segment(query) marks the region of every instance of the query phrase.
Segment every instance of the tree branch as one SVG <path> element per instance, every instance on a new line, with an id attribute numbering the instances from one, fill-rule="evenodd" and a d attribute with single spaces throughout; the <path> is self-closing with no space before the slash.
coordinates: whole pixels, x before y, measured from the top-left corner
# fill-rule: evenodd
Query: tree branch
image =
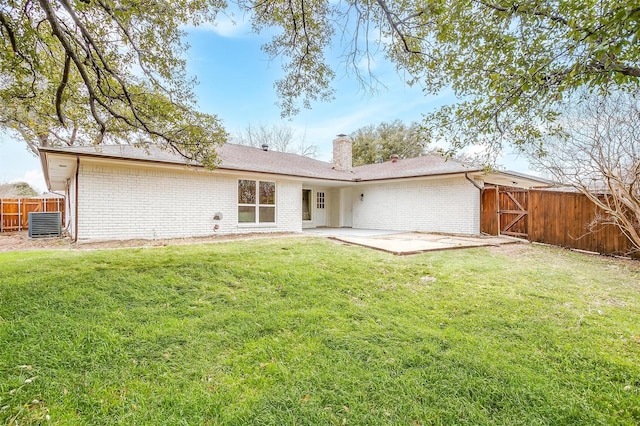
<path id="1" fill-rule="evenodd" d="M 416 50 L 410 48 L 406 37 L 404 33 L 400 30 L 398 23 L 404 23 L 405 21 L 401 20 L 397 22 L 390 10 L 385 0 L 376 0 L 376 2 L 380 7 L 384 13 L 387 21 L 395 33 L 400 39 L 402 41 L 405 52 L 413 54 L 423 54 L 423 52 Z"/>
<path id="2" fill-rule="evenodd" d="M 46 15 L 54 35 L 60 42 L 68 55 L 74 63 L 82 79 L 89 94 L 90 109 L 93 117 L 100 127 L 100 142 L 106 131 L 106 126 L 104 122 L 100 117 L 95 108 L 95 102 L 97 98 L 90 79 L 81 61 L 65 36 L 61 28 L 50 4 L 48 0 L 39 0 L 40 3 Z"/>
<path id="3" fill-rule="evenodd" d="M 57 89 L 56 93 L 55 102 L 55 106 L 58 119 L 61 125 L 66 126 L 62 109 L 62 97 L 65 89 L 68 82 L 70 66 L 70 57 L 67 53 L 65 56 L 65 61 L 63 73 L 61 81 Z"/>

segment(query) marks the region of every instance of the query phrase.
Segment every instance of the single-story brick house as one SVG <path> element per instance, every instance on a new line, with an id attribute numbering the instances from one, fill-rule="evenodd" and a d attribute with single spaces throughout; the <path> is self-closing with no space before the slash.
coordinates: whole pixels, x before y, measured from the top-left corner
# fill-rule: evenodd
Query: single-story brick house
<path id="1" fill-rule="evenodd" d="M 351 140 L 341 135 L 334 142 L 334 157 L 331 163 L 291 154 L 232 144 L 224 144 L 217 152 L 221 161 L 217 169 L 209 170 L 199 165 L 186 165 L 183 158 L 170 152 L 152 148 L 148 151 L 124 145 L 92 147 L 40 148 L 41 161 L 48 188 L 54 191 L 64 191 L 67 199 L 67 223 L 63 224 L 74 238 L 80 241 L 171 238 L 262 232 L 300 232 L 306 227 L 340 227 L 467 234 L 480 234 L 480 190 L 485 182 L 525 187 L 543 185 L 543 181 L 521 175 L 505 173 L 486 174 L 480 168 L 430 155 L 356 167 L 351 166 Z"/>

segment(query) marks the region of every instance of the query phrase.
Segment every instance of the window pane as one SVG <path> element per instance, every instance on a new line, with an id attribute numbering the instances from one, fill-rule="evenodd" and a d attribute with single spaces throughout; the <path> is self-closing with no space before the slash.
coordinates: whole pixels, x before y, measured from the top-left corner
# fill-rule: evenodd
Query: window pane
<path id="1" fill-rule="evenodd" d="M 238 180 L 238 204 L 255 204 L 256 200 L 256 181 L 250 180 Z"/>
<path id="2" fill-rule="evenodd" d="M 275 207 L 259 207 L 259 218 L 260 223 L 275 223 Z"/>
<path id="3" fill-rule="evenodd" d="M 256 223 L 255 211 L 255 207 L 251 206 L 238 206 L 238 223 Z"/>
<path id="4" fill-rule="evenodd" d="M 260 193 L 259 204 L 275 204 L 275 182 L 262 182 L 262 180 L 259 184 L 260 188 Z"/>

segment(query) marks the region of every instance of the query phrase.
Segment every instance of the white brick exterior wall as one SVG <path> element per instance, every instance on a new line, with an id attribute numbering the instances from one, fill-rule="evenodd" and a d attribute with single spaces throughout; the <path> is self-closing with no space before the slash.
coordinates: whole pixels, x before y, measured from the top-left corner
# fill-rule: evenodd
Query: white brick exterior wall
<path id="1" fill-rule="evenodd" d="M 359 185 L 353 188 L 353 228 L 410 231 L 474 234 L 480 234 L 480 197 L 479 190 L 463 177 L 455 178 L 409 181 L 364 185 Z M 362 193 L 364 200 L 359 200 Z"/>
<path id="2" fill-rule="evenodd" d="M 79 182 L 78 241 L 90 241 L 124 239 L 146 239 L 202 236 L 257 232 L 301 232 L 301 182 L 276 179 L 262 179 L 276 181 L 276 224 L 238 224 L 237 199 L 237 177 L 193 170 L 176 170 L 148 167 L 116 165 L 84 162 L 80 164 Z M 214 220 L 214 214 L 222 213 L 222 220 Z M 254 176 L 243 176 L 244 179 L 261 179 Z M 214 224 L 219 224 L 219 229 L 214 231 Z"/>
<path id="3" fill-rule="evenodd" d="M 218 172 L 207 172 L 197 169 L 172 169 L 134 164 L 116 164 L 82 160 L 79 173 L 78 241 L 98 241 L 102 240 L 174 238 L 260 232 L 302 232 L 302 182 L 290 179 L 266 178 L 250 174 L 239 176 L 224 175 Z M 462 176 L 442 179 L 400 180 L 394 182 L 369 184 L 359 183 L 344 191 L 337 188 L 314 188 L 312 201 L 315 206 L 317 189 L 326 191 L 326 225 L 369 229 L 476 234 L 480 233 L 480 191 Z M 239 178 L 276 181 L 276 224 L 238 224 L 237 183 Z M 68 188 L 69 210 L 69 230 L 75 235 L 75 183 L 72 179 Z M 214 220 L 214 215 L 218 212 L 222 214 L 222 220 Z M 343 198 L 342 193 L 351 195 Z M 365 194 L 362 201 L 359 194 Z M 353 204 L 351 212 L 349 200 Z M 220 229 L 214 230 L 216 223 Z"/>

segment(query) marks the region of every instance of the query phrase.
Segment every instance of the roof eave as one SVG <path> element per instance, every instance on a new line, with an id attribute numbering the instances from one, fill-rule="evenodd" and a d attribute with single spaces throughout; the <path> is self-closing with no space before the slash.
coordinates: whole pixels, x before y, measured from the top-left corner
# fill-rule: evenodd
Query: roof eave
<path id="1" fill-rule="evenodd" d="M 51 148 L 42 148 L 41 151 L 72 156 L 82 156 L 99 159 L 109 159 L 121 161 L 127 161 L 174 166 L 195 167 L 201 169 L 206 169 L 201 164 L 193 163 L 191 164 L 174 161 L 170 161 L 148 158 L 150 159 L 136 158 L 100 153 L 91 153 L 77 152 Z M 303 179 L 316 179 L 335 182 L 353 182 L 353 177 L 346 177 L 342 179 L 330 177 L 323 177 L 268 171 L 251 170 L 242 168 L 226 167 L 218 167 L 209 170 L 214 171 L 218 170 L 223 171 L 245 172 L 259 174 L 278 175 Z"/>
<path id="2" fill-rule="evenodd" d="M 49 176 L 48 165 L 46 159 L 47 151 L 40 147 L 38 149 L 39 157 L 43 171 L 44 176 L 45 178 L 45 182 L 47 186 L 47 190 L 51 192 L 51 185 Z"/>
<path id="3" fill-rule="evenodd" d="M 433 178 L 443 177 L 462 176 L 469 173 L 473 173 L 481 171 L 481 169 L 469 169 L 471 170 L 451 172 L 431 174 L 415 174 L 404 176 L 391 177 L 363 179 L 354 180 L 354 182 L 372 182 L 391 181 L 395 181 L 405 179 Z"/>
<path id="4" fill-rule="evenodd" d="M 479 176 L 484 180 L 484 181 L 491 184 L 530 188 L 541 187 L 546 187 L 553 186 L 555 183 L 546 179 L 517 173 L 513 173 L 506 171 L 495 171 L 490 173 L 485 172 Z M 499 182 L 498 178 L 506 179 L 511 182 Z M 492 182 L 492 177 L 497 180 Z"/>

